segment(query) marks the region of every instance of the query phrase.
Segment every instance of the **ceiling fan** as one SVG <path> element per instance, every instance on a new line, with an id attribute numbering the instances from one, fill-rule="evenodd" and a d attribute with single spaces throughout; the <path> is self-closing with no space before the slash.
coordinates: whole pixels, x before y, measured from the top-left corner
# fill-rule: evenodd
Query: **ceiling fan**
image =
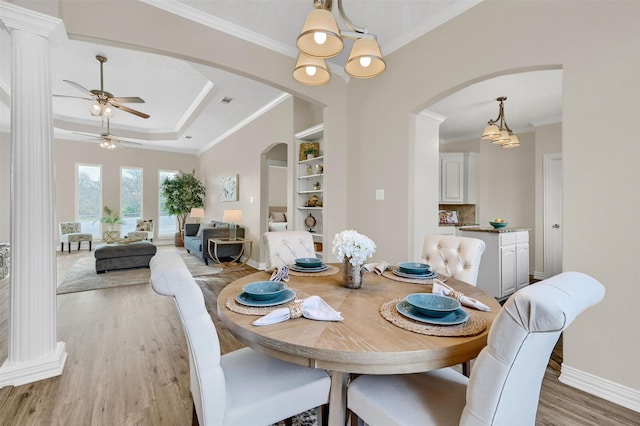
<path id="1" fill-rule="evenodd" d="M 92 98 L 75 96 L 59 95 L 52 95 L 58 97 L 76 98 L 95 102 L 90 108 L 91 114 L 95 116 L 104 116 L 108 118 L 113 116 L 115 113 L 114 107 L 145 119 L 150 117 L 149 115 L 120 104 L 123 103 L 146 103 L 141 97 L 114 97 L 111 93 L 104 91 L 103 82 L 103 65 L 107 60 L 106 56 L 96 55 L 96 58 L 100 64 L 100 89 L 89 90 L 77 83 L 69 80 L 62 80 L 65 82 L 81 90 Z"/>
<path id="2" fill-rule="evenodd" d="M 109 123 L 109 119 L 107 117 L 107 132 L 99 134 L 100 135 L 86 133 L 76 132 L 72 132 L 79 135 L 88 136 L 92 137 L 87 141 L 95 142 L 100 141 L 100 147 L 107 149 L 114 149 L 126 146 L 142 146 L 142 144 L 137 142 L 121 139 L 110 133 Z"/>

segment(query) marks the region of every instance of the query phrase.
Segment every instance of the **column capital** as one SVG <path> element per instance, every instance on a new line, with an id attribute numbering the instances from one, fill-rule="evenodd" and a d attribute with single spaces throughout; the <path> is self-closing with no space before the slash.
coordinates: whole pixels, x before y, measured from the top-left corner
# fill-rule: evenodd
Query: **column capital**
<path id="1" fill-rule="evenodd" d="M 68 38 L 66 32 L 63 21 L 61 19 L 47 15 L 6 2 L 0 0 L 0 25 L 6 28 L 10 33 L 14 30 L 23 31 L 37 35 L 49 40 L 52 46 L 58 45 L 66 42 Z"/>

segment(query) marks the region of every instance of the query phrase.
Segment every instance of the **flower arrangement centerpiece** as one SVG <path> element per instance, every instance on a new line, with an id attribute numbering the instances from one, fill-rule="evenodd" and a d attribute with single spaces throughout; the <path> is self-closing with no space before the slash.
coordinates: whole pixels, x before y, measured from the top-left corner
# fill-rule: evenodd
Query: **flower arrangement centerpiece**
<path id="1" fill-rule="evenodd" d="M 354 230 L 345 230 L 335 235 L 333 242 L 332 251 L 335 256 L 343 262 L 343 273 L 344 285 L 349 288 L 361 288 L 363 281 L 363 268 L 364 262 L 374 254 L 376 249 L 376 245 L 371 239 L 364 235 L 360 234 Z"/>

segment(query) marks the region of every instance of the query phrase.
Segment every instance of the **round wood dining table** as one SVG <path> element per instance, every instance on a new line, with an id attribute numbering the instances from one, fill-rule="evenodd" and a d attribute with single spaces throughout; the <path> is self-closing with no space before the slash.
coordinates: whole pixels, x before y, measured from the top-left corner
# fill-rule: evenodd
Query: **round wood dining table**
<path id="1" fill-rule="evenodd" d="M 343 316 L 343 321 L 335 322 L 310 320 L 302 317 L 266 326 L 255 326 L 251 323 L 260 316 L 241 314 L 231 310 L 225 305 L 228 299 L 234 300 L 246 283 L 270 279 L 270 273 L 262 271 L 244 277 L 226 286 L 221 292 L 217 300 L 217 312 L 222 322 L 236 338 L 251 348 L 279 359 L 314 368 L 324 369 L 330 372 L 332 382 L 329 403 L 329 425 L 344 425 L 346 413 L 346 388 L 349 374 L 398 374 L 422 372 L 459 364 L 474 359 L 486 344 L 489 328 L 500 308 L 499 302 L 476 287 L 448 277 L 445 283 L 468 296 L 478 299 L 490 307 L 490 312 L 472 311 L 483 319 L 488 327 L 482 332 L 470 337 L 443 337 L 421 334 L 398 327 L 387 320 L 380 314 L 380 307 L 386 302 L 414 293 L 431 292 L 432 285 L 401 282 L 370 272 L 365 273 L 363 286 L 357 290 L 343 287 L 341 270 L 336 274 L 328 276 L 290 276 L 288 287 L 305 294 L 319 296 Z"/>

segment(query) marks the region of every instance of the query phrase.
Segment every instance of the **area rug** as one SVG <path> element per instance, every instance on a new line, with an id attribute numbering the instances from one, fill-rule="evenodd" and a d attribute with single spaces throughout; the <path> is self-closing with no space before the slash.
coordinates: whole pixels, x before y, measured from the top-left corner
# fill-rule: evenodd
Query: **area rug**
<path id="1" fill-rule="evenodd" d="M 111 271 L 101 274 L 97 274 L 95 270 L 95 259 L 92 257 L 87 257 L 78 260 L 65 277 L 57 289 L 57 294 L 62 294 L 131 285 L 145 283 L 149 283 L 150 269 L 146 268 L 137 268 Z M 221 268 L 214 266 L 206 266 L 203 261 L 195 256 L 185 253 L 181 253 L 180 255 L 191 273 L 193 277 L 198 277 L 218 274 L 222 272 Z"/>

